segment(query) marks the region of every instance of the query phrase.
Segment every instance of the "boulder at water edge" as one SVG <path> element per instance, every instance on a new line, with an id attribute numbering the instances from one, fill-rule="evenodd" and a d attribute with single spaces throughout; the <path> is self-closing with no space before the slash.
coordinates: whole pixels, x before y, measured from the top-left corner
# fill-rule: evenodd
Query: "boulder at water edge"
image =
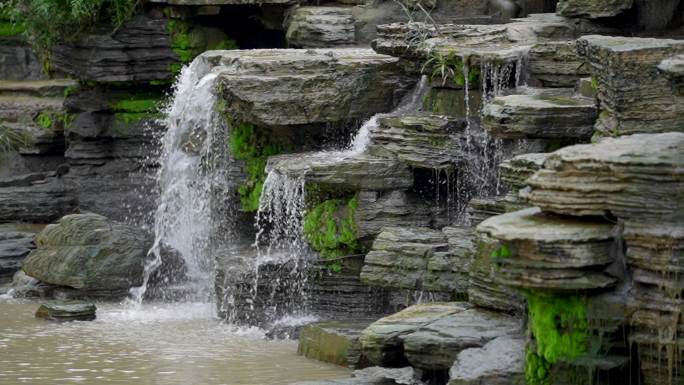
<path id="1" fill-rule="evenodd" d="M 67 303 L 41 304 L 35 314 L 35 318 L 41 318 L 52 321 L 64 322 L 67 321 L 90 321 L 96 319 L 96 306 L 90 303 L 71 302 Z"/>
<path id="2" fill-rule="evenodd" d="M 63 216 L 56 224 L 48 225 L 36 238 L 37 249 L 32 251 L 24 262 L 22 268 L 26 274 L 43 282 L 55 285 L 67 286 L 86 291 L 110 291 L 126 290 L 133 286 L 141 286 L 146 248 L 145 237 L 140 230 L 125 224 L 112 221 L 101 215 L 88 213 Z"/>

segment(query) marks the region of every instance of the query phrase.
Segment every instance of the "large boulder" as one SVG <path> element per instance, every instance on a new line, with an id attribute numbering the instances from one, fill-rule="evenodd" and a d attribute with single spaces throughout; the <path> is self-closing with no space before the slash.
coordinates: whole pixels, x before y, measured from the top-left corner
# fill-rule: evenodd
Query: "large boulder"
<path id="1" fill-rule="evenodd" d="M 131 287 L 141 285 L 147 247 L 145 235 L 138 229 L 122 223 L 112 221 L 100 215 L 87 213 L 68 215 L 60 219 L 57 224 L 48 225 L 36 238 L 37 249 L 31 252 L 24 262 L 22 269 L 26 274 L 43 282 L 55 285 L 66 286 L 85 291 L 126 291 Z"/>

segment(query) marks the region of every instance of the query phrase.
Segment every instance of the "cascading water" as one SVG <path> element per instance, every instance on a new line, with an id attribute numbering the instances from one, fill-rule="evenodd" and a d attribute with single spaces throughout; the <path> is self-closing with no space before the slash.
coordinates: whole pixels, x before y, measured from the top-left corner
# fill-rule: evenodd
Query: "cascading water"
<path id="1" fill-rule="evenodd" d="M 210 209 L 212 189 L 216 176 L 212 147 L 215 128 L 219 126 L 218 115 L 214 109 L 216 98 L 213 92 L 216 78 L 209 65 L 200 60 L 196 60 L 183 69 L 175 85 L 173 99 L 165 109 L 163 123 L 168 129 L 162 140 L 161 166 L 157 176 L 160 194 L 154 220 L 154 243 L 148 254 L 152 259 L 145 265 L 143 286 L 131 290 L 132 300 L 139 304 L 145 296 L 151 277 L 162 264 L 162 260 L 167 252 L 177 254 L 183 261 L 185 276 L 180 289 L 185 300 L 205 301 L 211 298 L 212 262 L 208 255 L 212 226 Z"/>
<path id="2" fill-rule="evenodd" d="M 312 256 L 303 234 L 303 220 L 306 209 L 305 170 L 299 175 L 284 174 L 275 169 L 269 172 L 263 186 L 256 222 L 257 232 L 255 243 L 257 255 L 251 268 L 249 309 L 224 309 L 228 319 L 236 317 L 239 311 L 242 319 L 259 316 L 259 322 L 269 322 L 273 325 L 285 322 L 294 323 L 307 314 L 309 275 L 309 269 Z M 307 155 L 306 157 L 327 162 L 337 162 L 364 153 L 370 142 L 370 134 L 378 125 L 381 118 L 406 114 L 417 110 L 427 89 L 427 78 L 423 76 L 412 92 L 404 97 L 401 103 L 392 112 L 377 114 L 366 121 L 360 128 L 348 148 L 343 151 L 329 151 Z M 224 304 L 237 304 L 236 297 L 244 294 L 244 290 L 234 286 L 224 288 Z M 276 275 L 268 273 L 274 269 L 278 270 Z M 282 296 L 283 291 L 288 295 Z"/>

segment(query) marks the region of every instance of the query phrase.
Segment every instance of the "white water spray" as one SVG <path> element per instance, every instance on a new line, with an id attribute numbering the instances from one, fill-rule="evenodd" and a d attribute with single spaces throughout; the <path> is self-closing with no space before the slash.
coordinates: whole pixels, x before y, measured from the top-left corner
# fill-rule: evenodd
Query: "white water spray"
<path id="1" fill-rule="evenodd" d="M 133 303 L 140 304 L 145 296 L 151 276 L 162 265 L 162 249 L 169 248 L 180 255 L 184 263 L 186 279 L 183 288 L 186 300 L 207 301 L 211 295 L 211 261 L 208 254 L 211 228 L 211 190 L 215 178 L 211 147 L 215 128 L 219 126 L 218 115 L 214 109 L 216 98 L 213 92 L 217 76 L 203 60 L 196 60 L 183 69 L 174 87 L 173 99 L 165 109 L 163 122 L 167 129 L 162 141 L 161 166 L 157 176 L 160 193 L 154 224 L 155 238 L 154 243 L 148 254 L 153 259 L 145 266 L 143 286 L 131 290 Z"/>

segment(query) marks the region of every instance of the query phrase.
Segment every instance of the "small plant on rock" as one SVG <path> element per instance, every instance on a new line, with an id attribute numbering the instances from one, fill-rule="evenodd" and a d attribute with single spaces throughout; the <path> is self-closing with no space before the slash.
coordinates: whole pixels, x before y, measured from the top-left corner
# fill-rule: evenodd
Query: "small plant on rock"
<path id="1" fill-rule="evenodd" d="M 442 53 L 437 51 L 433 51 L 428 59 L 422 66 L 421 72 L 428 75 L 431 81 L 439 77 L 442 81 L 442 86 L 446 86 L 449 81 L 460 87 L 466 86 L 466 79 L 470 85 L 478 80 L 480 74 L 478 69 L 472 69 L 467 72 L 467 80 L 464 71 L 464 59 L 452 51 L 446 53 Z"/>

